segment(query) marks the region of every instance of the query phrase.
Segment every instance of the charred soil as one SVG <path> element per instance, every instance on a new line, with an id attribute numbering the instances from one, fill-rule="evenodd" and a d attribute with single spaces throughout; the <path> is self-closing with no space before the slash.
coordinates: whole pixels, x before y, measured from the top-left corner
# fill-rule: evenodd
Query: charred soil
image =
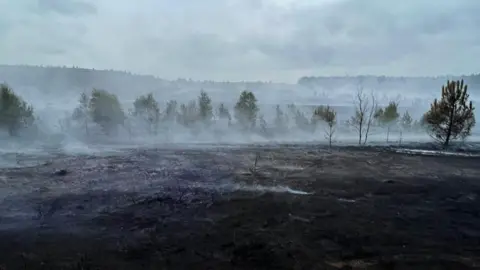
<path id="1" fill-rule="evenodd" d="M 4 169 L 0 171 L 0 269 L 292 269 L 476 269 L 480 267 L 480 159 L 476 157 L 442 156 L 396 153 L 387 149 L 342 148 L 330 150 L 307 146 L 256 147 L 135 150 L 107 157 L 81 156 L 55 158 L 45 164 L 27 168 Z"/>

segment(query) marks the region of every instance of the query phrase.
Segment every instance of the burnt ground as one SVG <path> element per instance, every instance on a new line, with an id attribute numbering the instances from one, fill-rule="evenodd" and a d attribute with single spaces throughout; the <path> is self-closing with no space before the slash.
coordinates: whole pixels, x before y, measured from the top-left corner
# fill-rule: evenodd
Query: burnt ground
<path id="1" fill-rule="evenodd" d="M 108 157 L 70 156 L 57 157 L 44 164 L 28 168 L 2 169 L 0 175 L 0 269 L 475 269 L 480 267 L 480 159 L 475 157 L 445 156 L 427 156 L 395 153 L 386 149 L 339 148 L 332 151 L 311 146 L 260 147 L 136 150 Z"/>

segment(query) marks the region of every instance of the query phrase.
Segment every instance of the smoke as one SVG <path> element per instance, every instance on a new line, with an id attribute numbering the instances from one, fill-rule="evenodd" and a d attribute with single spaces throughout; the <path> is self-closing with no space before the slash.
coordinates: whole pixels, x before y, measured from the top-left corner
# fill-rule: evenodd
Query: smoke
<path id="1" fill-rule="evenodd" d="M 447 74 L 470 74 L 475 68 L 471 56 L 479 54 L 480 35 L 478 31 L 480 4 L 475 1 L 437 1 L 433 9 L 431 1 L 422 0 L 411 2 L 394 1 L 388 4 L 373 0 L 264 0 L 192 1 L 146 0 L 141 2 L 102 0 L 36 0 L 0 1 L 0 28 L 2 35 L 0 54 L 3 63 L 15 66 L 0 68 L 0 80 L 9 83 L 19 95 L 34 107 L 37 119 L 36 131 L 31 130 L 16 139 L 1 133 L 1 148 L 5 153 L 59 151 L 71 153 L 100 153 L 106 150 L 176 144 L 234 144 L 300 142 L 326 143 L 323 125 L 307 131 L 298 126 L 295 113 L 289 112 L 288 105 L 293 103 L 306 120 L 310 120 L 314 106 L 329 105 L 337 109 L 339 126 L 334 137 L 334 144 L 355 144 L 357 133 L 343 124 L 354 114 L 352 100 L 359 80 L 344 75 L 374 74 L 416 77 L 403 79 L 387 79 L 380 83 L 378 77 L 364 77 L 361 82 L 367 92 L 374 91 L 381 106 L 394 99 L 400 103 L 400 114 L 407 110 L 417 121 L 434 98 L 438 97 L 440 87 L 450 77 L 422 78 L 417 76 Z M 104 89 L 117 95 L 125 112 L 129 111 L 137 97 L 151 92 L 164 112 L 168 101 L 175 100 L 180 105 L 197 99 L 201 89 L 205 90 L 212 100 L 214 113 L 221 102 L 228 107 L 235 123 L 233 108 L 242 90 L 253 91 L 258 101 L 259 115 L 265 120 L 268 136 L 259 129 L 259 120 L 254 131 L 242 131 L 216 119 L 208 126 L 186 127 L 176 121 L 161 124 L 157 134 L 151 135 L 137 119 L 129 119 L 129 127 L 122 127 L 113 135 L 106 135 L 92 123 L 92 133 L 87 135 L 82 126 L 69 120 L 78 102 L 79 94 L 93 88 Z M 273 130 L 277 103 L 288 116 L 287 130 Z M 402 143 L 431 141 L 424 132 L 402 132 Z M 368 143 L 387 143 L 384 128 L 372 128 Z M 48 66 L 76 66 L 98 69 L 34 68 L 19 66 L 25 64 Z M 339 76 L 344 77 L 325 77 L 320 84 L 305 77 L 296 83 L 299 78 L 310 75 Z M 400 130 L 392 130 L 389 144 L 399 144 Z M 469 81 L 473 101 L 479 100 L 476 82 Z M 154 75 L 165 79 L 109 71 L 112 69 Z M 477 128 L 470 139 L 475 141 L 479 133 Z"/>
<path id="2" fill-rule="evenodd" d="M 156 134 L 150 131 L 144 121 L 129 115 L 124 125 L 120 125 L 114 133 L 107 134 L 90 119 L 88 135 L 83 124 L 72 119 L 73 112 L 79 105 L 80 90 L 62 91 L 72 80 L 67 78 L 64 85 L 47 91 L 31 87 L 22 86 L 21 82 L 15 80 L 14 91 L 35 108 L 36 129 L 24 131 L 19 137 L 11 137 L 2 132 L 0 141 L 4 155 L 21 152 L 37 155 L 42 153 L 96 154 L 140 147 L 166 147 L 177 144 L 181 144 L 187 147 L 197 144 L 211 145 L 228 144 L 310 143 L 328 144 L 325 125 L 311 125 L 312 114 L 315 107 L 321 105 L 331 105 L 337 112 L 337 120 L 336 131 L 333 137 L 333 145 L 355 145 L 358 141 L 358 132 L 346 123 L 354 114 L 353 100 L 359 84 L 359 78 L 344 78 L 338 83 L 329 85 L 328 79 L 318 79 L 317 83 L 308 84 L 250 83 L 223 83 L 184 81 L 172 81 L 154 80 L 153 85 L 159 84 L 159 90 L 152 92 L 160 107 L 160 118 L 165 119 L 168 102 L 174 100 L 178 103 L 176 114 L 181 113 L 180 106 L 193 101 L 198 103 L 198 97 L 202 88 L 212 100 L 213 120 L 206 125 L 198 121 L 186 127 L 177 116 L 173 120 L 160 120 Z M 407 110 L 414 120 L 418 121 L 433 99 L 438 96 L 444 80 L 428 79 L 431 91 L 419 91 L 425 83 L 420 84 L 414 79 L 408 79 L 406 84 L 394 78 L 389 82 L 377 82 L 366 79 L 361 82 L 367 94 L 374 93 L 380 106 L 385 106 L 390 101 L 398 101 L 400 116 Z M 387 128 L 373 125 L 368 136 L 368 144 L 382 144 L 395 145 L 424 142 L 430 142 L 431 138 L 422 129 L 402 130 L 397 126 L 391 129 L 387 143 Z M 255 128 L 248 130 L 239 129 L 235 114 L 234 107 L 243 89 L 252 90 L 256 97 L 259 109 Z M 99 71 L 88 71 L 105 78 L 99 84 L 113 86 L 105 88 L 117 95 L 125 114 L 132 110 L 135 98 L 149 92 L 145 91 L 131 91 L 129 87 L 115 89 L 124 78 L 106 74 Z M 225 104 L 231 115 L 231 121 L 219 118 L 218 107 L 221 103 Z M 276 121 L 277 113 L 276 108 L 279 104 L 284 116 L 282 121 L 283 129 L 278 129 Z M 84 82 L 84 89 L 94 89 L 96 81 Z M 477 127 L 469 141 L 477 141 L 479 134 Z M 18 77 L 29 77 L 29 68 L 25 68 Z M 79 74 L 87 71 L 80 69 L 64 69 L 70 72 Z M 42 86 L 45 82 L 41 79 L 35 83 Z M 307 121 L 307 126 L 302 126 L 303 121 Z M 144 80 L 139 76 L 138 84 Z M 262 127 L 261 118 L 265 121 Z M 132 75 L 124 74 L 128 78 Z M 172 87 L 176 91 L 169 91 Z"/>
<path id="3" fill-rule="evenodd" d="M 199 80 L 210 79 L 219 81 L 234 80 L 293 82 L 305 75 L 342 75 L 377 74 L 407 76 L 450 74 L 469 74 L 477 69 L 471 56 L 479 54 L 480 35 L 477 30 L 480 5 L 477 1 L 462 0 L 453 2 L 445 0 L 436 1 L 434 8 L 429 0 L 384 2 L 373 0 L 254 0 L 197 1 L 145 0 L 140 2 L 105 0 L 38 0 L 0 1 L 0 27 L 2 38 L 0 53 L 3 63 L 66 66 L 74 65 L 88 68 L 126 70 L 144 74 L 153 74 L 167 79 L 188 78 Z"/>

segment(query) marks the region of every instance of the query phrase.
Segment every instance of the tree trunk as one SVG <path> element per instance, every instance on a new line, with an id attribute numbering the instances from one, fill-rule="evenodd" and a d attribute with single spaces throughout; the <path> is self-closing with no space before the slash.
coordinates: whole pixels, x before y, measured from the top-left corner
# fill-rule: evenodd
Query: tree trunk
<path id="1" fill-rule="evenodd" d="M 449 144 L 451 136 L 452 129 L 453 123 L 453 119 L 456 108 L 456 106 L 452 106 L 452 109 L 450 113 L 450 118 L 449 123 L 445 140 L 443 146 L 445 148 L 447 148 Z"/>
<path id="2" fill-rule="evenodd" d="M 361 145 L 362 143 L 362 123 L 360 123 L 359 126 L 359 139 L 358 144 Z"/>
<path id="3" fill-rule="evenodd" d="M 389 127 L 388 125 L 387 130 L 387 136 L 386 141 L 388 144 L 389 140 L 390 126 Z"/>
<path id="4" fill-rule="evenodd" d="M 329 129 L 329 135 L 328 133 L 329 137 L 329 148 L 333 147 L 332 146 L 332 127 L 330 124 Z"/>
<path id="5" fill-rule="evenodd" d="M 16 125 L 10 125 L 8 128 L 8 130 L 9 136 L 13 137 L 18 135 L 18 127 L 17 129 Z"/>
<path id="6" fill-rule="evenodd" d="M 88 123 L 89 122 L 85 121 L 85 125 L 86 135 L 89 136 L 89 132 Z"/>

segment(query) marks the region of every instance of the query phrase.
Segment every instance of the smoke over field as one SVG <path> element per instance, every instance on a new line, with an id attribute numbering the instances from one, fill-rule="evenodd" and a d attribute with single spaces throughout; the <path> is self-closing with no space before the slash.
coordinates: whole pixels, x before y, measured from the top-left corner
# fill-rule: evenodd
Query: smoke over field
<path id="1" fill-rule="evenodd" d="M 185 0 L 181 1 L 161 0 L 123 1 L 103 0 L 0 0 L 0 252 L 0 270 L 21 269 L 422 269 L 476 269 L 480 266 L 479 184 L 480 134 L 475 107 L 480 98 L 480 77 L 475 56 L 480 55 L 479 1 L 432 1 L 322 0 Z"/>

